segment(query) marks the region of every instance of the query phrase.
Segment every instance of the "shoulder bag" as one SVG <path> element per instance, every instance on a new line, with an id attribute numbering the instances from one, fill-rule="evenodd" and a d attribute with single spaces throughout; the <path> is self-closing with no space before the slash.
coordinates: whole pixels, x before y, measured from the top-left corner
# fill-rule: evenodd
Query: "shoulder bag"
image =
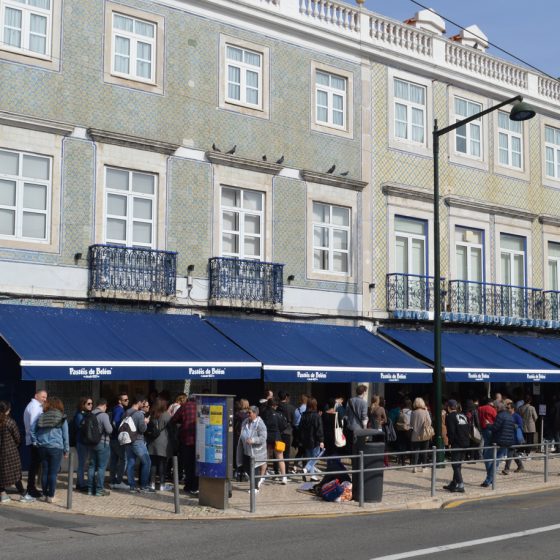
<path id="1" fill-rule="evenodd" d="M 428 421 L 429 416 L 425 417 L 422 430 L 419 441 L 427 441 L 431 440 L 434 436 L 435 432 L 431 424 L 428 423 Z"/>
<path id="2" fill-rule="evenodd" d="M 338 416 L 338 412 L 335 412 L 335 420 L 334 439 L 336 447 L 344 447 L 346 444 L 346 438 L 343 432 L 343 430 L 339 423 Z"/>

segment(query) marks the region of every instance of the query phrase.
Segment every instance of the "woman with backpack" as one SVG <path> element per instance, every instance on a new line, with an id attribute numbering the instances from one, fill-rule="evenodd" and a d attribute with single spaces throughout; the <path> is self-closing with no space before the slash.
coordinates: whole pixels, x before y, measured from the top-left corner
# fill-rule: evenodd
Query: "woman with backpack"
<path id="1" fill-rule="evenodd" d="M 267 403 L 263 410 L 261 417 L 265 424 L 267 429 L 267 446 L 268 454 L 276 459 L 284 459 L 284 453 L 285 445 L 282 439 L 282 432 L 287 428 L 287 420 L 277 409 L 280 401 L 274 397 L 267 401 Z M 281 479 L 281 484 L 287 484 L 286 469 L 285 462 L 274 463 L 277 465 L 282 478 Z"/>
<path id="2" fill-rule="evenodd" d="M 53 503 L 56 488 L 57 478 L 62 458 L 67 458 L 69 453 L 69 437 L 68 424 L 62 401 L 56 397 L 49 397 L 43 407 L 43 412 L 32 425 L 30 432 L 32 445 L 38 447 L 42 470 L 42 492 L 46 502 Z"/>
<path id="3" fill-rule="evenodd" d="M 168 433 L 168 426 L 172 417 L 167 410 L 167 403 L 158 396 L 152 404 L 150 411 L 150 419 L 144 437 L 148 445 L 148 451 L 151 459 L 150 480 L 150 485 L 152 489 L 156 490 L 156 473 L 159 480 L 157 490 L 160 491 L 171 489 L 166 484 L 167 463 L 173 452 L 173 442 Z"/>
<path id="4" fill-rule="evenodd" d="M 106 411 L 108 403 L 106 399 L 99 399 L 93 412 L 91 420 L 96 422 L 89 431 L 88 439 L 90 444 L 99 439 L 98 443 L 92 447 L 90 445 L 90 458 L 88 468 L 88 495 L 100 497 L 109 495 L 109 491 L 104 489 L 105 474 L 110 455 L 110 436 L 113 430 L 112 424 Z M 99 432 L 94 432 L 96 428 Z"/>
<path id="5" fill-rule="evenodd" d="M 6 492 L 6 488 L 15 485 L 21 496 L 19 501 L 22 503 L 30 503 L 35 501 L 35 498 L 26 493 L 22 481 L 22 475 L 21 462 L 19 452 L 19 447 L 21 438 L 19 429 L 16 423 L 10 416 L 11 406 L 9 402 L 5 401 L 0 401 L 0 503 L 6 503 L 12 501 Z"/>
<path id="6" fill-rule="evenodd" d="M 88 464 L 91 447 L 85 444 L 82 437 L 81 429 L 86 415 L 91 414 L 93 407 L 93 401 L 92 397 L 83 396 L 79 400 L 76 413 L 72 422 L 72 433 L 77 453 L 78 458 L 76 490 L 84 493 L 88 491 L 88 482 L 85 480 L 86 466 Z"/>

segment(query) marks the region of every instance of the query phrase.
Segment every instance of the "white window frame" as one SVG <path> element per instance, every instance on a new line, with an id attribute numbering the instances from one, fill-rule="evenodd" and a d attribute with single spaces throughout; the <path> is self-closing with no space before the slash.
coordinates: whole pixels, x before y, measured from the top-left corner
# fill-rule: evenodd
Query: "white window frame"
<path id="1" fill-rule="evenodd" d="M 500 278 L 500 284 L 505 285 L 509 285 L 517 287 L 528 287 L 527 276 L 528 265 L 527 262 L 527 237 L 503 231 L 499 233 L 498 241 L 499 239 L 499 254 L 500 258 L 499 262 Z M 510 276 L 513 278 L 513 272 L 514 256 L 523 256 L 523 284 L 520 286 L 515 283 L 506 284 L 502 271 L 501 260 L 503 255 L 508 255 L 509 259 Z M 503 248 L 501 243 L 502 239 L 502 236 L 508 236 L 521 238 L 524 242 L 524 250 L 516 250 Z"/>
<path id="2" fill-rule="evenodd" d="M 509 119 L 509 113 L 505 111 L 498 111 L 497 119 L 498 125 L 497 129 L 498 133 L 497 143 L 498 155 L 497 164 L 517 171 L 522 171 L 524 167 L 524 159 L 523 122 L 518 122 L 521 128 L 521 132 L 512 131 L 509 127 L 504 129 L 500 124 L 499 115 L 506 116 L 508 123 L 516 122 Z M 519 157 L 520 155 L 520 166 L 513 165 L 513 139 L 519 140 L 520 148 Z M 505 151 L 507 155 L 507 163 L 502 163 L 500 156 L 505 150 L 500 145 L 500 137 L 505 137 L 507 142 L 507 147 Z"/>
<path id="3" fill-rule="evenodd" d="M 220 35 L 220 68 L 219 91 L 219 107 L 248 115 L 264 118 L 269 118 L 269 65 L 270 53 L 268 47 L 231 37 Z M 259 55 L 261 64 L 259 68 L 241 61 L 233 61 L 228 58 L 228 47 L 239 49 L 243 51 Z M 246 97 L 246 74 L 248 70 L 258 72 L 258 92 L 259 98 L 257 104 L 250 103 Z M 228 91 L 229 77 L 228 67 L 235 66 L 240 68 L 240 99 L 231 98 Z"/>
<path id="4" fill-rule="evenodd" d="M 265 220 L 266 202 L 265 193 L 256 190 L 227 185 L 221 185 L 220 194 L 220 256 L 234 258 L 259 261 L 264 261 L 265 239 Z M 261 196 L 261 210 L 253 210 L 243 208 L 243 201 L 245 193 L 249 192 L 256 193 Z M 239 239 L 239 251 L 236 253 L 224 251 L 223 244 L 223 235 L 227 233 L 238 235 Z M 240 192 L 240 206 L 228 206 L 224 204 L 223 197 L 223 189 L 230 189 Z M 230 212 L 238 215 L 239 230 L 224 230 L 223 216 L 224 212 Z M 251 234 L 245 233 L 245 216 L 258 216 L 259 220 L 259 229 L 260 233 L 256 234 L 252 233 Z M 259 255 L 245 255 L 245 242 L 246 238 L 259 238 Z"/>
<path id="5" fill-rule="evenodd" d="M 351 275 L 352 265 L 352 238 L 351 234 L 352 222 L 352 213 L 351 208 L 327 203 L 317 200 L 313 202 L 313 235 L 312 239 L 313 249 L 313 260 L 312 267 L 314 272 L 321 274 L 327 273 L 335 275 L 346 276 Z M 348 212 L 348 226 L 338 225 L 333 224 L 332 217 L 334 208 L 339 208 Z M 315 214 L 314 210 L 317 203 L 327 207 L 329 211 L 329 222 L 319 222 L 314 219 Z M 347 243 L 348 249 L 334 249 L 334 234 L 337 230 L 347 233 Z M 315 267 L 315 250 L 326 251 L 327 253 L 329 266 L 326 268 L 319 268 Z M 316 228 L 326 229 L 328 233 L 328 239 L 327 246 L 316 246 L 314 233 Z M 335 253 L 347 255 L 347 271 L 336 271 L 333 266 Z"/>
<path id="6" fill-rule="evenodd" d="M 388 104 L 389 147 L 396 149 L 427 156 L 432 156 L 432 134 L 429 125 L 432 121 L 433 110 L 432 105 L 432 85 L 431 81 L 412 74 L 391 68 L 388 68 Z M 401 138 L 396 136 L 396 104 L 398 103 L 406 106 L 410 109 L 415 108 L 421 108 L 424 113 L 423 125 L 424 133 L 424 142 L 413 141 L 411 137 L 411 131 L 412 123 L 411 119 L 407 117 L 407 123 L 408 139 Z M 396 98 L 394 94 L 396 80 L 409 83 L 424 88 L 425 92 L 425 104 L 421 106 L 409 101 Z"/>
<path id="7" fill-rule="evenodd" d="M 24 54 L 30 56 L 49 60 L 51 56 L 52 40 L 53 4 L 54 0 L 49 0 L 49 9 L 28 5 L 29 0 L 23 0 L 19 1 L 11 0 L 0 0 L 0 40 L 3 49 Z M 21 12 L 21 45 L 17 46 L 8 44 L 5 38 L 6 14 L 6 8 L 12 9 Z M 42 53 L 30 50 L 31 24 L 31 16 L 36 15 L 46 19 L 45 52 Z"/>
<path id="8" fill-rule="evenodd" d="M 262 70 L 263 58 L 262 53 L 257 51 L 238 46 L 229 42 L 226 46 L 226 89 L 225 94 L 226 102 L 247 106 L 251 108 L 262 109 L 262 93 L 263 87 L 262 80 L 263 68 Z M 229 87 L 230 83 L 229 72 L 229 68 L 236 68 L 239 72 L 239 98 L 229 96 Z M 248 100 L 247 89 L 254 89 L 248 85 L 247 74 L 251 72 L 257 75 L 257 84 L 256 88 L 257 94 L 257 102 L 253 103 Z M 229 58 L 228 53 L 229 48 L 241 51 L 243 60 L 239 61 Z M 251 64 L 245 61 L 246 54 L 257 56 L 259 60 L 259 66 Z"/>
<path id="9" fill-rule="evenodd" d="M 0 204 L 0 208 L 15 212 L 15 227 L 14 235 L 0 234 L 0 239 L 15 240 L 25 242 L 50 244 L 51 211 L 53 163 L 50 156 L 23 151 L 0 148 L 1 151 L 7 152 L 18 155 L 18 175 L 10 175 L 3 173 L 0 169 L 0 180 L 5 180 L 15 183 L 16 198 L 14 207 Z M 42 210 L 23 207 L 23 202 L 25 183 L 29 183 L 46 187 L 46 208 Z M 48 179 L 46 180 L 23 176 L 23 160 L 25 156 L 36 157 L 44 159 L 48 161 Z M 23 215 L 26 214 L 36 214 L 45 216 L 45 237 L 41 238 L 31 237 L 24 236 L 22 232 L 23 220 Z"/>
<path id="10" fill-rule="evenodd" d="M 346 111 L 347 101 L 346 103 L 347 87 L 347 82 L 346 78 L 327 72 L 318 69 L 316 73 L 315 87 L 316 105 L 315 118 L 317 123 L 334 128 L 345 129 L 347 120 Z M 342 102 L 342 110 L 335 110 L 334 105 L 334 100 L 335 96 L 341 98 Z M 344 84 L 344 89 L 338 88 L 332 85 L 333 78 L 342 80 Z M 319 100 L 319 93 L 324 93 L 327 98 L 326 105 L 320 105 Z M 328 81 L 328 85 L 318 83 L 317 81 L 319 74 L 326 77 Z M 326 120 L 319 119 L 319 108 L 325 109 L 327 116 Z M 342 114 L 342 124 L 335 123 L 335 112 Z"/>
<path id="11" fill-rule="evenodd" d="M 457 267 L 457 260 L 455 264 L 455 280 L 460 280 L 472 282 L 485 282 L 485 262 L 484 239 L 485 231 L 462 225 L 455 225 L 453 230 L 455 243 L 455 261 L 457 258 L 457 252 L 456 250 L 457 246 L 465 247 L 467 252 L 467 274 L 468 278 L 459 278 Z M 482 243 L 477 243 L 466 241 L 457 241 L 457 232 L 458 228 L 468 230 L 478 230 L 482 235 Z M 479 249 L 481 261 L 480 263 L 481 271 L 481 278 L 480 280 L 472 278 L 471 257 L 473 249 Z"/>
<path id="12" fill-rule="evenodd" d="M 482 117 L 464 125 L 465 133 L 464 137 L 466 146 L 466 151 L 460 151 L 457 146 L 459 131 L 461 127 L 455 130 L 455 152 L 461 157 L 466 157 L 482 161 L 484 152 L 483 131 L 483 124 Z M 480 113 L 483 109 L 483 104 L 461 96 L 455 95 L 453 100 L 454 118 L 455 122 L 468 118 L 469 114 L 461 115 L 457 113 L 457 100 L 463 101 L 467 104 L 468 114 L 471 105 L 478 107 L 475 113 Z M 472 145 L 475 141 L 473 132 L 477 127 L 479 131 L 479 155 L 473 154 Z"/>
<path id="13" fill-rule="evenodd" d="M 155 83 L 157 52 L 157 23 L 131 16 L 127 14 L 116 11 L 112 12 L 111 57 L 111 74 L 133 80 L 152 84 Z M 117 70 L 115 62 L 117 57 L 116 46 L 117 37 L 119 37 L 129 42 L 129 72 L 121 72 Z M 129 31 L 115 28 L 115 17 L 120 17 L 132 20 L 134 28 L 137 22 L 151 26 L 153 29 L 153 37 L 144 36 L 133 31 Z M 144 43 L 150 45 L 151 52 L 150 67 L 150 75 L 148 78 L 137 74 L 137 66 L 140 59 L 138 53 L 138 43 Z"/>
<path id="14" fill-rule="evenodd" d="M 551 256 L 550 252 L 551 244 L 556 245 L 560 248 L 560 240 L 546 240 L 546 252 L 547 256 L 546 277 L 546 281 L 545 285 L 549 291 L 560 291 L 560 256 Z M 556 277 L 555 281 L 556 285 L 554 287 L 550 281 L 550 266 L 552 262 L 556 263 Z"/>
<path id="15" fill-rule="evenodd" d="M 155 249 L 157 246 L 157 210 L 158 178 L 156 174 L 135 169 L 130 169 L 120 168 L 107 164 L 104 168 L 104 195 L 105 209 L 103 222 L 104 224 L 104 243 L 128 247 L 147 248 Z M 107 186 L 107 173 L 108 169 L 115 169 L 115 170 L 128 173 L 128 191 L 113 189 Z M 146 193 L 136 192 L 132 190 L 132 178 L 134 173 L 145 175 L 153 176 L 154 192 L 152 195 Z M 126 222 L 126 240 L 113 239 L 108 236 L 108 221 L 111 217 Z M 133 241 L 133 230 L 135 222 L 140 223 L 149 223 L 151 226 L 151 243 L 139 243 Z M 126 216 L 110 215 L 108 209 L 108 202 L 109 194 L 126 198 Z M 151 219 L 139 218 L 134 217 L 134 201 L 138 199 L 141 200 L 150 200 L 152 204 L 152 214 Z"/>
<path id="16" fill-rule="evenodd" d="M 546 178 L 560 181 L 560 127 L 554 127 L 550 125 L 544 125 L 544 131 L 545 139 L 544 144 L 545 148 L 544 152 L 545 168 L 545 174 Z M 555 136 L 555 142 L 551 142 L 547 140 L 547 131 L 549 128 Z M 550 174 L 549 169 L 549 164 L 552 162 L 553 174 Z M 552 159 L 548 156 L 552 151 Z M 559 137 L 557 143 L 556 140 L 557 136 Z"/>
<path id="17" fill-rule="evenodd" d="M 393 251 L 394 249 L 395 274 L 403 274 L 424 277 L 429 276 L 428 259 L 428 248 L 427 223 L 425 220 L 400 214 L 396 214 L 394 218 L 394 236 Z M 410 272 L 411 268 L 413 251 L 412 250 L 413 240 L 419 240 L 423 242 L 423 274 L 414 272 Z M 396 219 L 403 219 L 417 222 L 421 222 L 424 229 L 424 235 L 405 232 L 397 230 Z M 396 272 L 396 266 L 398 261 L 397 254 L 397 242 L 399 238 L 405 240 L 407 247 L 407 262 L 406 264 L 407 272 Z"/>
<path id="18" fill-rule="evenodd" d="M 105 5 L 104 64 L 104 82 L 158 94 L 164 94 L 164 46 L 165 20 L 163 16 L 107 1 Z M 154 26 L 154 34 L 153 38 L 114 28 L 114 15 L 117 15 Z M 115 57 L 116 53 L 115 42 L 117 34 L 130 41 L 130 50 L 129 73 L 119 72 L 115 67 Z M 149 79 L 136 74 L 137 52 L 137 44 L 140 41 L 151 45 L 151 75 Z"/>

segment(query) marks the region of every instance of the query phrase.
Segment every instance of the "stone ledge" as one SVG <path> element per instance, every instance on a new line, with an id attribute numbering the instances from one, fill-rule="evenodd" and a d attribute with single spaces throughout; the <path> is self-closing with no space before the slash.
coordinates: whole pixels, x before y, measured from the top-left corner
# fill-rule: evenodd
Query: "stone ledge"
<path id="1" fill-rule="evenodd" d="M 280 164 L 262 161 L 239 157 L 233 154 L 228 154 L 215 151 L 207 151 L 205 154 L 206 158 L 213 164 L 243 169 L 260 173 L 273 174 L 277 174 L 282 170 L 284 166 Z"/>
<path id="2" fill-rule="evenodd" d="M 444 198 L 445 203 L 449 206 L 470 210 L 478 211 L 490 214 L 500 215 L 509 217 L 534 221 L 538 216 L 537 214 L 529 212 L 513 207 L 488 203 L 464 197 L 450 195 Z"/>
<path id="3" fill-rule="evenodd" d="M 88 133 L 95 142 L 117 145 L 134 149 L 137 149 L 171 155 L 181 146 L 179 145 L 151 139 L 147 139 L 120 133 L 93 128 L 88 128 Z"/>
<path id="4" fill-rule="evenodd" d="M 74 130 L 74 126 L 68 123 L 27 116 L 2 111 L 0 114 L 0 124 L 8 126 L 27 129 L 65 136 L 71 134 Z"/>
<path id="5" fill-rule="evenodd" d="M 409 185 L 390 183 L 382 184 L 382 191 L 384 195 L 429 202 L 433 202 L 433 192 L 423 188 Z"/>
<path id="6" fill-rule="evenodd" d="M 330 174 L 308 170 L 302 170 L 301 173 L 303 179 L 308 182 L 321 184 L 357 191 L 362 191 L 369 183 L 360 180 L 352 179 L 331 174 Z"/>

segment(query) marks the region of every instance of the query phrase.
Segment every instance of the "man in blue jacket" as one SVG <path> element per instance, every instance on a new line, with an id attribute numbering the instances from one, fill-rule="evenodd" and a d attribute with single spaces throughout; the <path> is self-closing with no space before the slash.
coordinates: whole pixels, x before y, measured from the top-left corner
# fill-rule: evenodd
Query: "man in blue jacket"
<path id="1" fill-rule="evenodd" d="M 111 452 L 110 465 L 110 488 L 120 490 L 128 490 L 129 487 L 123 481 L 126 463 L 126 457 L 125 446 L 121 446 L 118 441 L 118 429 L 125 414 L 125 411 L 129 404 L 129 397 L 125 392 L 118 395 L 118 404 L 112 409 L 111 420 L 113 431 L 110 437 L 110 448 Z"/>
<path id="2" fill-rule="evenodd" d="M 136 428 L 136 432 L 132 442 L 126 445 L 127 471 L 127 475 L 130 491 L 136 491 L 136 484 L 134 475 L 136 462 L 138 461 L 140 465 L 140 488 L 137 490 L 143 493 L 156 492 L 150 488 L 149 481 L 151 462 L 144 437 L 149 421 L 149 417 L 142 410 L 147 402 L 144 397 L 137 396 L 133 400 L 130 407 L 126 413 L 126 417 L 131 416 Z"/>

